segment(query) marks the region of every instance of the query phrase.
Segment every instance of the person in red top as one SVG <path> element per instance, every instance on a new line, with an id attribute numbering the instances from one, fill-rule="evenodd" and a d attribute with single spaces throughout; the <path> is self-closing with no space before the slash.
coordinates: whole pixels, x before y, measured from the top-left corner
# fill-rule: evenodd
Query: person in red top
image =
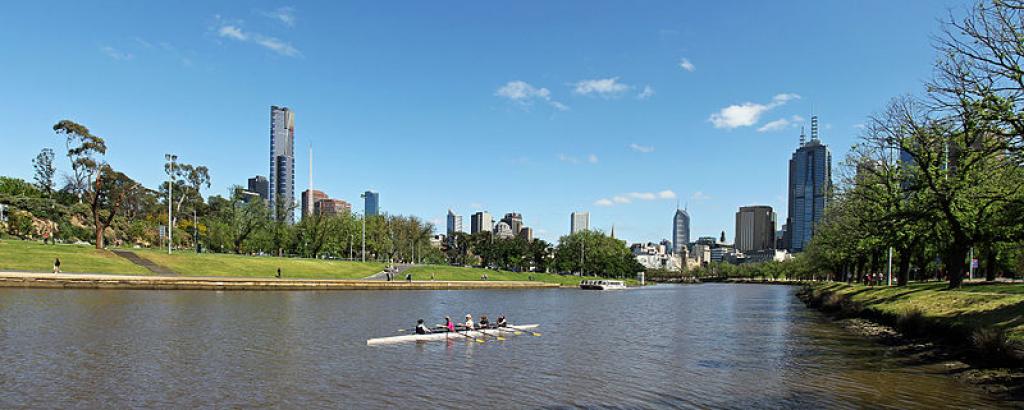
<path id="1" fill-rule="evenodd" d="M 446 316 L 445 319 L 446 322 L 444 326 L 447 330 L 449 332 L 454 332 L 455 330 L 454 323 L 451 321 L 450 317 Z"/>

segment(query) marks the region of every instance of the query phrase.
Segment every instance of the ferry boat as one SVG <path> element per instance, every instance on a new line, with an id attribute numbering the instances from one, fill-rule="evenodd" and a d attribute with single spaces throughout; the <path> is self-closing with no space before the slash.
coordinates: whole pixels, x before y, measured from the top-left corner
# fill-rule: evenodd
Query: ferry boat
<path id="1" fill-rule="evenodd" d="M 623 281 L 613 280 L 583 280 L 579 285 L 581 289 L 594 290 L 620 290 L 627 289 Z"/>
<path id="2" fill-rule="evenodd" d="M 539 324 L 526 324 L 503 327 L 451 332 L 445 331 L 436 331 L 431 333 L 421 334 L 416 334 L 368 339 L 366 345 L 373 345 L 408 342 L 417 342 L 436 341 L 453 339 L 464 340 L 474 340 L 486 336 L 495 337 L 499 336 L 518 335 L 525 333 L 532 334 L 535 336 L 541 335 L 531 330 L 538 328 Z"/>

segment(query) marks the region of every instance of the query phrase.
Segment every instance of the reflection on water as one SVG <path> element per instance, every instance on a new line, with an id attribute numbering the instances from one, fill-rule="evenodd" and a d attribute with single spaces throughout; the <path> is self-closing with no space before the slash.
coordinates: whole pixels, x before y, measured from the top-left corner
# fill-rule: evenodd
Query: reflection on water
<path id="1" fill-rule="evenodd" d="M 940 365 L 907 367 L 885 349 L 848 334 L 802 306 L 793 296 L 794 289 L 782 286 L 734 285 L 664 286 L 617 292 L 565 290 L 499 291 L 205 292 L 0 289 L 0 407 L 176 407 L 253 405 L 287 407 L 503 407 L 579 406 L 739 408 L 760 407 L 862 407 L 923 408 L 998 405 L 978 391 L 940 374 Z M 506 314 L 515 323 L 541 323 L 541 337 L 521 336 L 479 344 L 461 340 L 366 347 L 366 338 L 394 335 L 397 329 L 412 327 L 418 317 L 437 324 L 446 315 L 460 317 L 465 314 Z"/>

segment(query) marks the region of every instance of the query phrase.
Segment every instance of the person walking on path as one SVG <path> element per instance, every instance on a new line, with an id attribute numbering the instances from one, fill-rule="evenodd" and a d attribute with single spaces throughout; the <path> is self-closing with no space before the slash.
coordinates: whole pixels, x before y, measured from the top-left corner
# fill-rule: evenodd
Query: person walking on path
<path id="1" fill-rule="evenodd" d="M 411 282 L 412 281 L 412 277 L 411 273 L 407 274 L 406 273 L 406 278 L 407 282 Z"/>
<path id="2" fill-rule="evenodd" d="M 53 266 L 53 273 L 61 273 L 60 267 L 61 263 L 59 256 L 57 259 L 56 257 Z"/>
<path id="3" fill-rule="evenodd" d="M 281 270 L 280 268 L 277 268 L 276 276 L 277 278 L 281 278 L 282 275 Z"/>

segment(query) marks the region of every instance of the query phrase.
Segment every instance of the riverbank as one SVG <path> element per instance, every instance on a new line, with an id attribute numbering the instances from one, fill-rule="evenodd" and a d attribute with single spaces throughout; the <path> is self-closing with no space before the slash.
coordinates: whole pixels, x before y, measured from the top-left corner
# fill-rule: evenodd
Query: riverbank
<path id="1" fill-rule="evenodd" d="M 872 287 L 839 283 L 808 283 L 798 295 L 809 306 L 833 316 L 839 324 L 851 331 L 892 347 L 896 353 L 906 356 L 910 362 L 942 362 L 951 375 L 1017 401 L 1024 400 L 1024 296 L 1024 284 L 966 284 L 961 290 L 945 290 L 946 283 L 916 283 L 905 287 Z"/>
<path id="2" fill-rule="evenodd" d="M 558 284 L 524 281 L 395 281 L 349 280 L 207 277 L 83 274 L 60 274 L 17 272 L 0 272 L 0 287 L 19 288 L 115 289 L 156 290 L 462 290 L 485 289 L 534 289 L 559 288 Z"/>

